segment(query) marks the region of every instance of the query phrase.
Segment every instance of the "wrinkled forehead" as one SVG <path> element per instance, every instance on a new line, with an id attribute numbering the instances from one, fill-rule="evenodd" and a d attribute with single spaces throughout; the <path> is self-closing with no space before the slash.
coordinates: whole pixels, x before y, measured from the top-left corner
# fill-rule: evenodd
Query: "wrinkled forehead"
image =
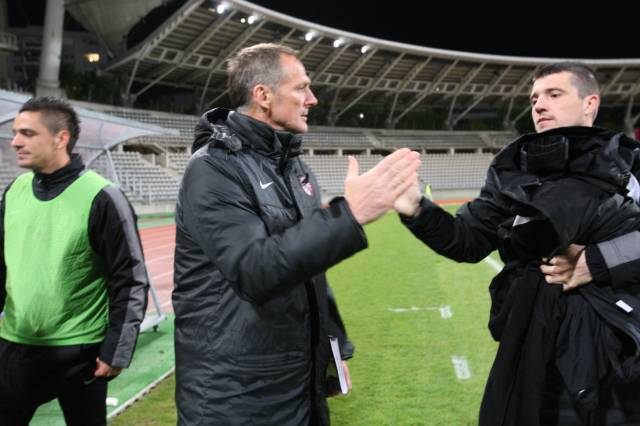
<path id="1" fill-rule="evenodd" d="M 575 83 L 575 77 L 569 72 L 563 71 L 556 73 L 547 75 L 539 78 L 534 81 L 531 90 L 531 95 L 535 95 L 553 90 L 561 90 L 565 92 L 578 92 L 578 89 Z"/>

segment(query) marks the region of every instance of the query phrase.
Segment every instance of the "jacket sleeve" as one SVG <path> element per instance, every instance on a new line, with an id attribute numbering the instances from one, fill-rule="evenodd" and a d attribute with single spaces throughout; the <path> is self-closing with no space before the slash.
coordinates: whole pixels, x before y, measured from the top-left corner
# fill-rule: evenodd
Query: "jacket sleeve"
<path id="1" fill-rule="evenodd" d="M 346 328 L 339 312 L 335 295 L 327 280 L 326 275 L 322 274 L 322 279 L 326 287 L 328 312 L 327 321 L 328 336 L 333 336 L 338 338 L 340 345 L 340 352 L 343 360 L 347 360 L 353 357 L 355 349 L 354 345 L 349 339 L 347 333 Z M 302 160 L 298 160 L 304 165 L 305 172 L 309 175 L 314 187 L 319 189 L 314 193 L 319 206 L 322 203 L 320 186 L 314 173 Z"/>
<path id="2" fill-rule="evenodd" d="M 101 346 L 99 356 L 101 360 L 114 367 L 129 367 L 135 347 L 139 330 L 147 305 L 147 294 L 149 283 L 139 236 L 137 229 L 135 213 L 123 193 L 116 187 L 106 187 L 96 196 L 91 209 L 89 227 L 90 240 L 93 248 L 103 260 L 107 277 L 109 301 L 109 323 L 105 338 Z"/>
<path id="3" fill-rule="evenodd" d="M 596 244 L 588 245 L 585 250 L 586 261 L 593 278 L 593 282 L 599 285 L 611 285 L 614 289 L 619 289 L 634 285 L 640 284 L 640 231 L 635 231 L 610 240 Z"/>
<path id="4" fill-rule="evenodd" d="M 328 320 L 328 331 L 329 335 L 337 337 L 340 344 L 340 352 L 343 360 L 347 360 L 353 357 L 355 349 L 353 344 L 349 339 L 345 327 L 338 309 L 335 297 L 331 288 L 327 286 L 328 309 L 329 313 Z"/>
<path id="5" fill-rule="evenodd" d="M 7 276 L 5 259 L 4 254 L 4 220 L 6 200 L 5 199 L 7 193 L 9 189 L 13 183 L 13 180 L 5 189 L 0 200 L 0 312 L 3 311 L 6 298 L 6 276 Z"/>
<path id="6" fill-rule="evenodd" d="M 181 220 L 188 233 L 225 278 L 232 285 L 239 296 L 254 303 L 261 303 L 309 279 L 366 247 L 367 243 L 363 230 L 353 217 L 345 200 L 340 198 L 333 200 L 328 208 L 318 209 L 292 226 L 279 233 L 270 235 L 249 194 L 250 189 L 235 169 L 224 160 L 217 158 L 202 157 L 192 161 L 184 175 L 180 204 Z"/>
<path id="7" fill-rule="evenodd" d="M 6 297 L 6 266 L 4 258 L 4 219 L 5 199 L 6 189 L 0 201 L 0 312 L 4 311 L 3 310 Z"/>
<path id="8" fill-rule="evenodd" d="M 498 225 L 509 216 L 508 212 L 497 203 L 487 191 L 483 190 L 478 198 L 461 206 L 454 217 L 431 201 L 423 197 L 421 203 L 421 209 L 417 217 L 409 217 L 401 215 L 401 220 L 414 235 L 439 254 L 459 262 L 477 262 L 483 259 L 497 248 L 497 235 Z"/>

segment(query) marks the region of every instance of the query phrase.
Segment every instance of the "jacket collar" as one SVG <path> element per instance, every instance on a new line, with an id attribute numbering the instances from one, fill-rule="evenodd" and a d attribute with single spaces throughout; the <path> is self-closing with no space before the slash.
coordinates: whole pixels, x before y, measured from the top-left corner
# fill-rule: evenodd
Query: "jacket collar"
<path id="1" fill-rule="evenodd" d="M 193 152 L 209 142 L 214 141 L 216 145 L 235 152 L 245 148 L 254 150 L 268 157 L 279 161 L 280 167 L 283 168 L 288 159 L 300 155 L 301 151 L 301 137 L 289 132 L 275 130 L 268 124 L 241 113 L 223 108 L 216 108 L 205 113 L 201 118 L 195 129 L 195 140 L 193 146 Z"/>
<path id="2" fill-rule="evenodd" d="M 34 172 L 34 177 L 32 187 L 35 197 L 42 201 L 47 201 L 56 197 L 60 194 L 81 175 L 85 168 L 84 164 L 80 155 L 76 154 L 72 154 L 70 163 L 55 171 L 49 174 Z"/>
<path id="3" fill-rule="evenodd" d="M 61 168 L 51 173 L 46 174 L 44 173 L 34 172 L 37 181 L 44 186 L 53 186 L 65 182 L 71 178 L 80 174 L 85 167 L 79 154 L 72 154 L 70 162 Z"/>
<path id="4" fill-rule="evenodd" d="M 504 148 L 495 158 L 491 166 L 497 176 L 511 179 L 515 173 L 528 180 L 527 176 L 535 180 L 552 178 L 567 174 L 585 176 L 615 187 L 622 188 L 626 186 L 634 159 L 640 152 L 640 143 L 624 135 L 604 128 L 594 127 L 575 127 L 558 128 L 540 133 L 525 134 Z"/>

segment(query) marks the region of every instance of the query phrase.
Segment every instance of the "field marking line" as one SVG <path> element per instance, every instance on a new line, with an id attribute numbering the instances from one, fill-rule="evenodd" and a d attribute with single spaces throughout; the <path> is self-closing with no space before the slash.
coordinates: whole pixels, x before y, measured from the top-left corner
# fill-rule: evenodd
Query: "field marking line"
<path id="1" fill-rule="evenodd" d="M 462 356 L 452 355 L 451 360 L 456 376 L 459 380 L 467 380 L 471 378 L 471 374 L 468 362 L 466 357 Z"/>
<path id="2" fill-rule="evenodd" d="M 118 407 L 107 415 L 107 419 L 111 419 L 116 416 L 122 413 L 127 408 L 147 394 L 150 390 L 156 386 L 174 372 L 175 367 L 171 367 L 168 371 L 163 374 L 157 379 L 143 389 Z"/>
<path id="3" fill-rule="evenodd" d="M 486 263 L 490 265 L 496 272 L 500 272 L 503 268 L 504 266 L 501 262 L 496 260 L 490 256 L 487 256 L 487 257 L 483 259 Z"/>
<path id="4" fill-rule="evenodd" d="M 451 318 L 452 314 L 451 308 L 448 304 L 443 306 L 418 307 L 414 306 L 409 307 L 387 308 L 388 311 L 395 313 L 417 312 L 426 311 L 439 311 L 441 318 L 446 319 Z"/>

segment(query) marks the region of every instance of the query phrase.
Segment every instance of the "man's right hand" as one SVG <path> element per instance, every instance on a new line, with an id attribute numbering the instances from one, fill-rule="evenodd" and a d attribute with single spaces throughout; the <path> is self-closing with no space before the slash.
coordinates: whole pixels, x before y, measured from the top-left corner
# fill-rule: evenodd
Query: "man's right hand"
<path id="1" fill-rule="evenodd" d="M 349 155 L 349 165 L 345 183 L 345 197 L 356 220 L 362 225 L 366 224 L 375 220 L 391 209 L 392 209 L 397 198 L 408 190 L 417 179 L 417 170 L 421 164 L 419 154 L 406 148 L 402 148 L 385 157 L 373 168 L 360 176 L 357 160 Z"/>
<path id="2" fill-rule="evenodd" d="M 593 279 L 586 260 L 585 251 L 585 246 L 571 243 L 564 253 L 558 255 L 549 260 L 547 265 L 543 263 L 540 268 L 543 274 L 545 274 L 545 280 L 550 284 L 561 284 L 563 287 L 563 291 L 569 291 L 580 286 L 590 283 Z"/>
<path id="3" fill-rule="evenodd" d="M 398 197 L 398 198 L 394 203 L 394 208 L 397 212 L 406 216 L 416 216 L 419 211 L 420 204 L 422 197 L 419 186 L 417 178 L 406 191 Z"/>
<path id="4" fill-rule="evenodd" d="M 98 357 L 96 360 L 96 368 L 94 373 L 95 377 L 102 377 L 109 378 L 114 377 L 120 374 L 123 368 L 113 367 L 103 361 Z"/>

